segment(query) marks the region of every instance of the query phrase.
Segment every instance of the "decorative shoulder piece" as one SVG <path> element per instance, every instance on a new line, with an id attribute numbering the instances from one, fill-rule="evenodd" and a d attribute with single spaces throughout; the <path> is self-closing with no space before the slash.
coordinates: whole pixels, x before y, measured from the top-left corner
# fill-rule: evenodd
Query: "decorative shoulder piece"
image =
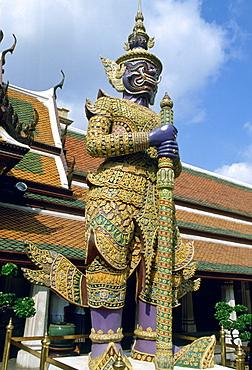
<path id="1" fill-rule="evenodd" d="M 216 342 L 215 335 L 208 337 L 202 337 L 196 340 L 190 344 L 184 347 L 174 355 L 174 365 L 187 368 L 205 369 L 214 367 L 214 350 Z"/>
<path id="2" fill-rule="evenodd" d="M 32 270 L 25 268 L 22 269 L 24 277 L 33 284 L 46 286 L 64 299 L 71 303 L 86 307 L 87 303 L 84 297 L 82 295 L 82 286 L 85 282 L 85 278 L 84 274 L 64 256 L 54 251 L 42 250 L 37 247 L 31 242 L 25 241 L 26 252 L 30 260 L 41 270 Z"/>
<path id="3" fill-rule="evenodd" d="M 94 105 L 92 103 L 90 99 L 86 99 L 85 110 L 86 116 L 88 119 L 89 120 L 95 115 L 97 115 L 105 117 L 110 119 L 111 115 L 108 110 L 109 109 L 105 109 L 104 104 L 105 106 L 104 101 L 101 102 L 99 98 L 103 97 L 107 98 L 106 101 L 107 103 L 109 99 L 109 96 L 104 95 L 100 95 Z"/>
<path id="4" fill-rule="evenodd" d="M 111 85 L 119 92 L 124 92 L 125 88 L 123 84 L 122 78 L 126 69 L 126 67 L 122 64 L 121 66 L 119 65 L 115 62 L 105 58 L 101 56 L 100 58 L 101 58 L 105 71 L 106 74 Z"/>

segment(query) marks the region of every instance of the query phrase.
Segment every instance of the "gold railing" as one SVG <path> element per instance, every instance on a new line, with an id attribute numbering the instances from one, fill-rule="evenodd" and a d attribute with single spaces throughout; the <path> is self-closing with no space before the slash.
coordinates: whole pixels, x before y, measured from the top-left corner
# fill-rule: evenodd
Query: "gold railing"
<path id="1" fill-rule="evenodd" d="M 9 323 L 6 328 L 6 333 L 3 356 L 2 363 L 2 370 L 7 370 L 10 350 L 10 346 L 11 344 L 31 354 L 40 359 L 40 370 L 46 370 L 47 363 L 51 364 L 64 370 L 77 370 L 70 366 L 49 357 L 49 350 L 50 340 L 65 339 L 90 338 L 88 334 L 80 335 L 49 336 L 48 336 L 46 332 L 45 336 L 27 337 L 12 337 L 12 334 L 14 327 L 12 323 L 12 319 L 10 319 Z M 220 341 L 215 344 L 220 345 L 221 349 L 221 365 L 226 367 L 226 348 L 234 348 L 235 350 L 234 354 L 236 358 L 236 370 L 245 370 L 245 351 L 250 351 L 250 347 L 240 346 L 230 344 L 225 342 L 225 332 L 223 327 L 220 332 Z M 36 351 L 20 342 L 31 341 L 35 340 L 40 340 L 42 345 L 41 352 Z M 186 335 L 174 334 L 174 337 L 191 341 L 198 339 L 198 337 L 188 336 Z M 128 333 L 124 336 L 133 336 L 133 333 Z"/>
<path id="2" fill-rule="evenodd" d="M 66 339 L 88 338 L 90 335 L 75 335 L 53 336 L 48 336 L 47 333 L 43 336 L 29 337 L 12 337 L 12 332 L 14 327 L 12 324 L 12 320 L 10 319 L 9 323 L 6 328 L 6 333 L 2 364 L 2 370 L 7 370 L 10 350 L 10 346 L 11 344 L 23 350 L 40 359 L 40 365 L 39 370 L 46 370 L 47 363 L 51 364 L 64 370 L 77 370 L 70 366 L 51 358 L 48 356 L 49 352 L 50 340 Z M 41 340 L 42 347 L 40 352 L 34 350 L 20 342 L 30 341 Z"/>
<path id="3" fill-rule="evenodd" d="M 222 327 L 220 331 L 220 342 L 216 343 L 221 345 L 221 364 L 222 366 L 226 366 L 226 348 L 233 348 L 235 349 L 234 354 L 236 358 L 236 370 L 244 370 L 245 368 L 245 359 L 246 355 L 244 351 L 250 351 L 250 347 L 240 346 L 242 345 L 236 345 L 230 344 L 225 342 L 225 331 L 223 327 Z M 250 356 L 252 355 L 250 352 Z"/>

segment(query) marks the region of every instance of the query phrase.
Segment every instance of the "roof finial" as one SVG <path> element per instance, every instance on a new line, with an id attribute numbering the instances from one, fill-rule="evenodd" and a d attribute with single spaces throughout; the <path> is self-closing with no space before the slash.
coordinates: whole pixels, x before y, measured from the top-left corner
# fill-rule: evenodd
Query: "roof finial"
<path id="1" fill-rule="evenodd" d="M 4 72 L 4 69 L 2 68 L 5 63 L 5 56 L 7 52 L 10 52 L 12 54 L 15 48 L 17 41 L 17 40 L 14 34 L 13 33 L 14 41 L 14 42 L 12 46 L 8 49 L 2 52 L 0 52 L 0 85 L 2 85 L 2 76 Z M 4 35 L 2 30 L 0 30 L 0 44 L 3 39 Z"/>
<path id="2" fill-rule="evenodd" d="M 57 99 L 56 90 L 59 88 L 63 89 L 62 88 L 64 84 L 65 79 L 65 75 L 63 71 L 61 69 L 62 78 L 61 82 L 57 84 L 54 88 L 54 98 Z"/>
<path id="3" fill-rule="evenodd" d="M 5 56 L 7 52 L 10 52 L 12 54 L 15 48 L 17 41 L 16 37 L 13 33 L 14 42 L 12 46 L 4 51 L 3 50 L 1 58 L 2 60 L 2 67 L 5 63 Z M 2 36 L 3 38 L 3 35 Z"/>

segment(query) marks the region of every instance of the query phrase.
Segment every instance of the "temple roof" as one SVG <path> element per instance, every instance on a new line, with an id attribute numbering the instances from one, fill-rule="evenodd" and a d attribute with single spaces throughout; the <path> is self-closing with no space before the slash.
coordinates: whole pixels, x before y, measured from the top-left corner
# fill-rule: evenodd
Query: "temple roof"
<path id="1" fill-rule="evenodd" d="M 86 150 L 86 131 L 85 131 L 70 127 L 68 130 L 66 139 L 65 148 L 67 151 L 67 157 L 74 156 L 76 162 L 74 170 L 75 174 L 81 174 L 84 176 L 86 176 L 88 172 L 95 172 L 100 163 L 104 160 L 104 159 L 91 157 Z"/>
<path id="2" fill-rule="evenodd" d="M 251 217 L 252 213 L 252 186 L 241 182 L 226 178 L 217 174 L 187 165 L 184 165 L 182 174 L 176 179 L 174 193 L 176 199 L 187 200 L 196 204 L 202 205 L 206 207 L 212 207 L 220 210 L 224 210 L 237 213 Z"/>
<path id="3" fill-rule="evenodd" d="M 9 171 L 7 175 L 28 181 L 36 182 L 41 184 L 64 188 L 68 188 L 67 173 L 67 169 L 65 159 L 62 155 L 61 131 L 55 104 L 55 100 L 53 94 L 53 89 L 43 92 L 38 93 L 10 86 L 8 90 L 8 98 L 18 116 L 20 122 L 25 126 L 32 120 L 33 114 L 33 109 L 36 109 L 38 116 L 38 122 L 35 128 L 34 135 L 34 140 L 30 146 L 24 145 L 3 130 L 0 132 L 1 141 L 21 147 L 26 147 L 30 150 L 17 165 Z"/>

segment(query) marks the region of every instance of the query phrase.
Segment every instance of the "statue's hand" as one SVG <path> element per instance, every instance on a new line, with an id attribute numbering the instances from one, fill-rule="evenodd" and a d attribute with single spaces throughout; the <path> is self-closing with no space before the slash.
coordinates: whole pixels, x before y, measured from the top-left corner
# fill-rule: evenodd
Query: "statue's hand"
<path id="1" fill-rule="evenodd" d="M 169 140 L 169 141 L 162 142 L 158 147 L 157 145 L 158 157 L 167 157 L 173 159 L 177 158 L 179 154 L 179 150 L 177 141 L 173 140 Z"/>
<path id="2" fill-rule="evenodd" d="M 165 142 L 173 141 L 176 139 L 178 131 L 174 125 L 170 124 L 167 124 L 157 127 L 151 131 L 150 130 L 149 136 L 150 142 L 150 146 L 158 146 Z"/>

